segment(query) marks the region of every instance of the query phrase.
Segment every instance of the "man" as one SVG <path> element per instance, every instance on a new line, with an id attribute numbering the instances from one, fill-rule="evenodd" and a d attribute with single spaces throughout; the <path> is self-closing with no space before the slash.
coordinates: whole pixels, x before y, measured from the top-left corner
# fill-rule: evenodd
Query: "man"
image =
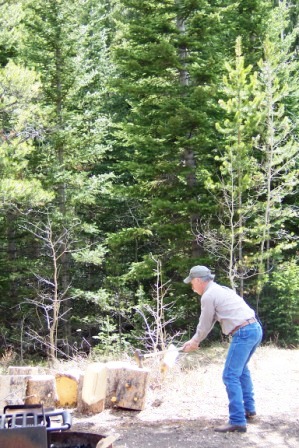
<path id="1" fill-rule="evenodd" d="M 249 307 L 243 299 L 231 289 L 220 285 L 213 281 L 214 277 L 206 266 L 194 266 L 190 271 L 189 276 L 183 281 L 187 284 L 191 283 L 193 291 L 201 296 L 201 312 L 195 335 L 183 345 L 183 351 L 189 352 L 197 349 L 201 341 L 205 339 L 213 327 L 216 321 L 220 323 L 223 334 L 232 336 L 223 373 L 223 381 L 225 385 L 229 401 L 229 423 L 214 429 L 218 432 L 246 432 L 247 419 L 253 418 L 256 414 L 252 382 L 248 365 L 250 358 L 262 340 L 262 330 L 253 310 Z"/>

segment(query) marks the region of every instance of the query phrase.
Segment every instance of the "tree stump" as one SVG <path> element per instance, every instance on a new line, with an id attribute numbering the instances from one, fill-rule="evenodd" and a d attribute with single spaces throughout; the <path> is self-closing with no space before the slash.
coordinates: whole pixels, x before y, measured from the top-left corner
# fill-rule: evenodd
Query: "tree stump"
<path id="1" fill-rule="evenodd" d="M 105 405 L 106 408 L 113 407 L 119 407 L 128 409 L 139 410 L 144 409 L 147 389 L 149 380 L 150 369 L 139 368 L 128 363 L 120 362 L 109 362 L 106 364 L 107 370 L 107 387 Z"/>
<path id="2" fill-rule="evenodd" d="M 79 381 L 80 377 L 80 372 L 67 372 L 65 373 L 59 373 L 55 374 L 56 388 L 58 399 L 57 406 L 65 408 L 73 408 L 77 406 L 78 388 Z"/>
<path id="3" fill-rule="evenodd" d="M 107 379 L 107 373 L 106 364 L 100 363 L 96 363 L 89 365 L 84 375 L 82 375 L 79 382 L 78 393 L 77 408 L 78 412 L 85 414 L 92 414 L 99 413 L 103 411 L 105 407 L 105 402 Z"/>
<path id="4" fill-rule="evenodd" d="M 56 388 L 56 384 L 54 375 L 36 375 L 28 378 L 26 394 L 25 404 L 43 404 L 44 408 L 55 408 L 57 403 L 58 399 Z"/>

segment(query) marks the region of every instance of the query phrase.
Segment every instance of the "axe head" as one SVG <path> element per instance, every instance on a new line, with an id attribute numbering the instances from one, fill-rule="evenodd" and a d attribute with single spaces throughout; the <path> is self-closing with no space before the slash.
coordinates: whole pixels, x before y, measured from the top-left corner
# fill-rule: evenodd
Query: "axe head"
<path id="1" fill-rule="evenodd" d="M 161 363 L 161 370 L 164 371 L 174 366 L 176 361 L 179 354 L 179 350 L 172 344 L 171 344 L 166 352 L 164 357 Z"/>
<path id="2" fill-rule="evenodd" d="M 158 351 L 151 353 L 146 354 L 142 354 L 141 350 L 137 349 L 134 354 L 135 359 L 139 367 L 142 368 L 143 366 L 143 360 L 146 358 L 159 356 L 164 355 L 161 365 L 165 365 L 167 369 L 173 367 L 179 354 L 179 351 L 183 350 L 181 349 L 176 348 L 172 343 L 168 348 L 167 350 L 163 351 Z"/>

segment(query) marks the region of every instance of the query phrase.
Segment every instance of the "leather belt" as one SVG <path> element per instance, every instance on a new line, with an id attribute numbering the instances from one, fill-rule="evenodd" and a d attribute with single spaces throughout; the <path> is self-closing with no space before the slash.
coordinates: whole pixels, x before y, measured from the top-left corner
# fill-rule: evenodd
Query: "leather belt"
<path id="1" fill-rule="evenodd" d="M 240 325 L 234 328 L 230 333 L 231 336 L 237 331 L 241 328 L 242 328 L 250 324 L 257 322 L 257 319 L 255 318 L 251 318 L 249 319 L 248 319 Z"/>

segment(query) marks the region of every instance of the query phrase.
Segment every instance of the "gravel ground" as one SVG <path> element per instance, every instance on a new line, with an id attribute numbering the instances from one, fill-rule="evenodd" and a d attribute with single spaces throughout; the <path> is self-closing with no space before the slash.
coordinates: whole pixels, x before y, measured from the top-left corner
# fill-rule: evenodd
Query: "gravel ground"
<path id="1" fill-rule="evenodd" d="M 250 366 L 254 383 L 258 415 L 255 422 L 248 424 L 247 433 L 220 434 L 214 432 L 214 427 L 227 421 L 227 408 L 228 404 L 225 389 L 221 378 L 227 345 L 223 345 L 207 349 L 203 349 L 193 354 L 182 354 L 175 367 L 162 378 L 153 361 L 147 360 L 148 365 L 151 369 L 151 379 L 146 401 L 145 409 L 139 412 L 120 409 L 107 409 L 99 414 L 88 417 L 74 414 L 72 430 L 96 432 L 105 435 L 114 435 L 118 437 L 113 446 L 117 448 L 143 448 L 148 447 L 171 448 L 192 448 L 196 447 L 211 448 L 231 448 L 236 445 L 240 448 L 246 447 L 273 448 L 299 448 L 299 350 L 285 350 L 272 347 L 260 347 L 251 361 Z"/>

